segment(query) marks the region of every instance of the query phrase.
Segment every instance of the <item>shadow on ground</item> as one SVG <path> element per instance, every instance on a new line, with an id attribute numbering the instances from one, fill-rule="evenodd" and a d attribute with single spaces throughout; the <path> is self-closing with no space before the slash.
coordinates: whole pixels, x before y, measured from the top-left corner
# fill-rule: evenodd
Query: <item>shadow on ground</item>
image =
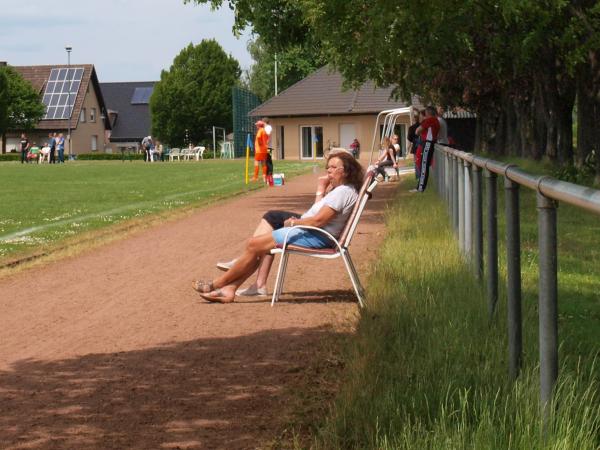
<path id="1" fill-rule="evenodd" d="M 241 337 L 205 339 L 168 344 L 146 350 L 92 355 L 57 361 L 20 360 L 10 371 L 0 372 L 0 449 L 28 448 L 39 449 L 104 449 L 215 448 L 255 448 L 281 431 L 285 425 L 285 414 L 291 390 L 302 384 L 307 361 L 314 359 L 315 349 L 324 338 L 342 335 L 328 328 L 321 327 L 309 329 L 294 328 L 266 331 Z M 314 293 L 298 293 L 295 302 Z"/>

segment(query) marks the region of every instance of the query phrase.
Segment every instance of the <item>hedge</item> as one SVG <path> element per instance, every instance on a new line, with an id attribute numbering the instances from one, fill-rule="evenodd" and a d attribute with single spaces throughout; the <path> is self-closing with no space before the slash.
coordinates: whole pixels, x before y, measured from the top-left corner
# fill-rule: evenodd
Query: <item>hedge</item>
<path id="1" fill-rule="evenodd" d="M 0 161 L 20 161 L 20 153 L 7 153 L 5 154 L 0 154 Z"/>

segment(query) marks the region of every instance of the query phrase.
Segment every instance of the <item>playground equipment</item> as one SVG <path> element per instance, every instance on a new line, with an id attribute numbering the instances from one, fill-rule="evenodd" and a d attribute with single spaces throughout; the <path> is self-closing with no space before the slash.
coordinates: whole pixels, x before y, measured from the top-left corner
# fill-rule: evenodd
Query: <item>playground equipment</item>
<path id="1" fill-rule="evenodd" d="M 376 139 L 379 132 L 380 123 L 382 116 L 384 117 L 383 124 L 383 130 L 381 138 L 377 144 L 377 148 L 378 150 L 385 137 L 390 137 L 393 135 L 395 126 L 399 117 L 403 115 L 408 115 L 410 117 L 413 107 L 402 107 L 383 111 L 378 114 L 374 129 L 369 164 L 372 164 L 373 160 L 373 156 L 376 146 Z"/>

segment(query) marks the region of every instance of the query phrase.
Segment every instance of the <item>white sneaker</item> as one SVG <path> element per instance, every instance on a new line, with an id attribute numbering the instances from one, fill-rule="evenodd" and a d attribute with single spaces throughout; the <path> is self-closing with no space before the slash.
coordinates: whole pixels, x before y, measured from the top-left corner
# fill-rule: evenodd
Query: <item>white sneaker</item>
<path id="1" fill-rule="evenodd" d="M 267 288 L 265 287 L 261 288 L 257 288 L 255 284 L 253 284 L 247 288 L 236 291 L 236 295 L 243 296 L 268 296 Z"/>
<path id="2" fill-rule="evenodd" d="M 230 270 L 237 260 L 238 259 L 233 259 L 233 260 L 226 262 L 218 262 L 216 265 L 216 266 L 219 270 L 226 271 Z"/>

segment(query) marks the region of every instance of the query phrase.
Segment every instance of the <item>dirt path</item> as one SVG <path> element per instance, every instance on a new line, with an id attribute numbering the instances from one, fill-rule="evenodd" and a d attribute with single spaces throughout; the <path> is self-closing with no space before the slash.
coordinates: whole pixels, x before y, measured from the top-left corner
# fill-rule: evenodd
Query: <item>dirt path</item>
<path id="1" fill-rule="evenodd" d="M 194 213 L 186 218 L 141 231 L 138 235 L 40 269 L 34 269 L 0 280 L 0 449 L 65 449 L 254 448 L 279 433 L 286 392 L 320 340 L 354 319 L 357 307 L 343 263 L 291 258 L 283 298 L 274 309 L 267 300 L 241 300 L 229 306 L 202 302 L 189 285 L 194 278 L 215 276 L 214 262 L 235 256 L 265 210 L 279 208 L 303 211 L 312 202 L 316 176 L 311 173 L 288 182 L 285 187 L 262 190 Z M 394 184 L 379 186 L 364 216 L 351 250 L 363 279 L 383 234 L 383 210 L 394 189 Z"/>

